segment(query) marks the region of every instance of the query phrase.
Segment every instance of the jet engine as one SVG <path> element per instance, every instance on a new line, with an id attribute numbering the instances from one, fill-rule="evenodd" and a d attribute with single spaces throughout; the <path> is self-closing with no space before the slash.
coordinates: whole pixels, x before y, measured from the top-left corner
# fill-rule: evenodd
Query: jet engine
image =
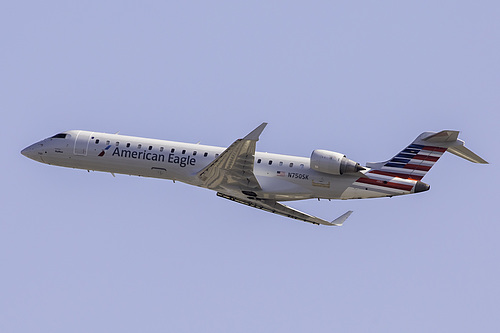
<path id="1" fill-rule="evenodd" d="M 311 168 L 314 170 L 325 173 L 336 175 L 341 175 L 345 174 L 354 173 L 366 169 L 359 164 L 349 159 L 344 155 L 340 153 L 324 150 L 314 150 L 311 155 L 310 160 Z"/>

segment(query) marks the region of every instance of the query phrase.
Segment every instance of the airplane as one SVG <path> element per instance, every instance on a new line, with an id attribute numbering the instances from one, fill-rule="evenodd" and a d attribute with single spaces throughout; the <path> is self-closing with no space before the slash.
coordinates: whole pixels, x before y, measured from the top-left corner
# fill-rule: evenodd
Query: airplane
<path id="1" fill-rule="evenodd" d="M 131 175 L 172 180 L 216 191 L 218 196 L 235 202 L 294 219 L 318 225 L 341 226 L 353 211 L 348 211 L 331 222 L 297 210 L 282 203 L 287 201 L 311 199 L 358 199 L 396 196 L 423 192 L 429 190 L 430 186 L 421 180 L 442 155 L 447 151 L 474 163 L 488 164 L 485 160 L 466 148 L 463 141 L 458 139 L 458 131 L 423 132 L 410 144 L 389 160 L 376 163 L 367 163 L 364 167 L 340 153 L 321 149 L 314 150 L 309 158 L 261 152 L 256 152 L 256 144 L 267 123 L 264 122 L 244 137 L 235 141 L 228 148 L 196 144 L 79 130 L 62 132 L 35 143 L 22 150 L 21 154 L 35 161 L 51 165 L 80 169 Z"/>

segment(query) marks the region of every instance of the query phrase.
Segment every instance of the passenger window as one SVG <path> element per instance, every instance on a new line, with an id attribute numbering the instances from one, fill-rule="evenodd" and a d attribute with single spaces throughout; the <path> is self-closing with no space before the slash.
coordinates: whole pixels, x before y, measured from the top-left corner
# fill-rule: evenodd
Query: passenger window
<path id="1" fill-rule="evenodd" d="M 175 151 L 175 149 L 173 147 L 171 150 L 171 153 L 174 153 Z"/>
<path id="2" fill-rule="evenodd" d="M 186 152 L 186 150 L 182 150 L 182 154 L 185 154 Z"/>
<path id="3" fill-rule="evenodd" d="M 300 164 L 300 167 L 301 169 L 304 168 L 304 164 Z"/>
<path id="4" fill-rule="evenodd" d="M 289 167 L 293 167 L 293 163 L 291 163 L 290 162 Z"/>
<path id="5" fill-rule="evenodd" d="M 279 163 L 279 166 L 283 166 L 283 162 L 281 160 Z"/>
<path id="6" fill-rule="evenodd" d="M 258 159 L 257 162 L 258 163 L 260 164 L 261 163 L 261 159 Z"/>
<path id="7" fill-rule="evenodd" d="M 152 150 L 153 146 L 149 146 L 148 149 L 148 150 Z"/>
<path id="8" fill-rule="evenodd" d="M 270 165 L 272 165 L 273 161 L 271 160 L 267 163 Z"/>
<path id="9" fill-rule="evenodd" d="M 204 154 L 204 157 L 207 157 L 208 155 L 208 153 L 206 151 Z"/>
<path id="10" fill-rule="evenodd" d="M 217 158 L 219 155 L 220 154 L 215 154 L 215 158 Z"/>
<path id="11" fill-rule="evenodd" d="M 164 148 L 165 147 L 160 147 L 160 152 L 163 152 Z"/>
<path id="12" fill-rule="evenodd" d="M 140 144 L 138 144 L 138 149 L 141 149 L 142 145 Z"/>
<path id="13" fill-rule="evenodd" d="M 193 154 L 191 155 L 196 156 L 197 152 L 198 151 L 193 151 Z"/>
<path id="14" fill-rule="evenodd" d="M 106 145 L 109 145 L 110 143 L 110 141 L 108 139 L 106 142 Z"/>
<path id="15" fill-rule="evenodd" d="M 127 148 L 130 147 L 130 143 L 127 143 L 126 146 Z"/>
<path id="16" fill-rule="evenodd" d="M 95 143 L 98 144 L 99 143 L 99 139 L 96 139 Z"/>
<path id="17" fill-rule="evenodd" d="M 116 142 L 115 145 L 118 146 L 119 146 L 119 142 Z"/>

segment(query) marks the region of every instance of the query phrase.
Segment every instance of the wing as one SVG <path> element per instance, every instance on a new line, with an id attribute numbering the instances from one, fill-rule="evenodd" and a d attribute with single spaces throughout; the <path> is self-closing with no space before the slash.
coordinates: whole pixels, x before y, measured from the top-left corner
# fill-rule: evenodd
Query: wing
<path id="1" fill-rule="evenodd" d="M 246 191 L 251 191 L 260 190 L 261 188 L 253 172 L 254 164 L 254 159 L 256 144 L 267 123 L 263 123 L 242 139 L 238 139 L 232 144 L 207 166 L 196 175 L 204 182 L 207 188 L 217 190 L 215 189 L 235 188 Z"/>
<path id="2" fill-rule="evenodd" d="M 219 192 L 218 191 L 217 196 L 252 207 L 264 210 L 272 213 L 277 214 L 291 218 L 319 225 L 320 224 L 330 226 L 341 226 L 346 219 L 351 215 L 352 211 L 348 211 L 341 216 L 331 222 L 327 221 L 311 215 L 302 212 L 273 200 L 263 199 L 246 199 L 232 196 Z"/>

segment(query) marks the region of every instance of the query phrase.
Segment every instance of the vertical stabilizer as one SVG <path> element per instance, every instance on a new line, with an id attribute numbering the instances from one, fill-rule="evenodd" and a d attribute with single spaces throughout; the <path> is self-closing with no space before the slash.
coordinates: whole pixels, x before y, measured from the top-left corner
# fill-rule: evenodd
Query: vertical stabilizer
<path id="1" fill-rule="evenodd" d="M 368 172 L 376 174 L 420 181 L 425 175 L 446 151 L 475 163 L 487 163 L 487 162 L 464 146 L 464 142 L 458 139 L 459 131 L 449 130 L 445 130 L 438 132 L 425 132 L 420 135 L 408 146 L 391 159 L 387 161 L 378 163 L 368 163 L 367 166 L 372 169 Z"/>

